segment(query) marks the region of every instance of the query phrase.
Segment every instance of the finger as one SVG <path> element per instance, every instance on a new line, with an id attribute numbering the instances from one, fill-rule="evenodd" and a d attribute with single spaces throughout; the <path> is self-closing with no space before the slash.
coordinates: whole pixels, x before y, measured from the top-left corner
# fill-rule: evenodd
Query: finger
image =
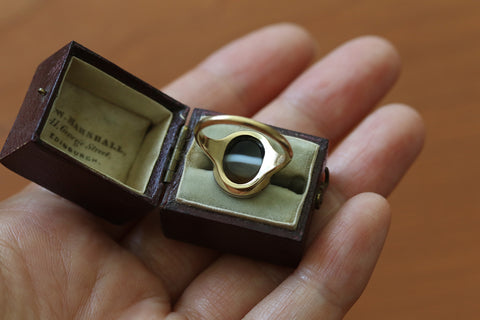
<path id="1" fill-rule="evenodd" d="M 312 244 L 297 270 L 290 276 L 277 288 L 257 305 L 244 319 L 341 319 L 351 306 L 358 298 L 365 287 L 373 270 L 383 245 L 388 230 L 390 219 L 389 206 L 385 199 L 375 194 L 370 193 L 357 195 L 346 203 Z"/>
<path id="2" fill-rule="evenodd" d="M 198 277 L 193 282 L 182 295 L 175 307 L 170 319 L 207 319 L 212 320 L 217 319 L 222 320 L 239 319 L 244 315 L 292 271 L 287 268 L 278 267 L 265 263 L 252 261 L 238 256 L 224 255 Z"/>
<path id="3" fill-rule="evenodd" d="M 387 185 L 383 180 L 388 170 L 396 170 L 396 178 L 404 173 L 420 150 L 423 139 L 423 126 L 421 120 L 415 112 L 407 107 L 393 107 L 382 108 L 375 112 L 359 125 L 344 142 L 337 149 L 334 154 L 342 155 L 346 143 L 351 140 L 357 145 L 354 150 L 361 150 L 365 159 L 379 159 L 374 162 L 368 161 L 360 163 L 356 160 L 359 156 L 353 153 L 349 159 L 344 159 L 345 166 L 349 166 L 347 173 L 339 172 L 337 168 L 331 172 L 331 185 L 327 191 L 325 201 L 320 211 L 316 212 L 309 235 L 309 243 L 319 234 L 323 233 L 322 228 L 338 210 L 348 198 L 358 193 L 379 190 Z M 252 260 L 229 257 L 228 256 L 217 261 L 200 275 L 185 292 L 186 298 L 181 298 L 182 305 L 190 305 L 198 302 L 194 299 L 189 302 L 188 297 L 200 296 L 206 286 L 213 287 L 207 278 L 202 274 L 210 274 L 213 269 L 216 281 L 229 286 L 231 292 L 228 298 L 213 294 L 211 298 L 203 297 L 202 306 L 224 305 L 229 303 L 225 299 L 241 300 L 242 296 L 247 295 L 258 298 L 269 293 L 277 284 L 273 281 L 264 281 L 262 287 L 256 287 L 254 292 L 250 292 L 251 288 L 250 282 L 246 281 L 233 282 L 229 279 L 235 278 L 230 267 L 232 259 L 236 259 L 235 264 L 239 270 L 249 270 L 250 277 L 265 277 L 272 279 L 278 279 L 278 277 L 269 277 L 269 272 L 274 275 L 278 275 L 278 267 L 258 268 L 258 262 Z M 358 175 L 362 170 L 373 171 L 377 170 L 381 173 L 373 175 L 376 179 L 369 180 L 368 184 L 361 183 L 356 179 L 347 178 Z M 372 143 L 372 139 L 367 139 L 365 135 L 376 133 L 371 128 L 371 123 L 381 127 L 384 131 L 376 132 L 382 137 L 378 142 Z M 387 188 L 392 188 L 399 179 L 390 179 Z M 335 168 L 336 158 L 330 157 L 329 166 Z M 250 305 L 236 307 L 240 313 Z M 385 157 L 383 153 L 387 151 L 396 157 Z M 349 184 L 359 187 L 348 189 Z M 341 179 L 337 180 L 337 175 L 342 175 Z M 256 276 L 251 275 L 257 270 Z M 411 137 L 418 137 L 412 141 Z M 350 193 L 343 194 L 344 190 Z M 189 309 L 193 313 L 197 311 Z"/>
<path id="4" fill-rule="evenodd" d="M 324 304 L 319 308 L 315 289 L 327 286 L 324 291 L 331 288 L 336 290 L 341 294 L 348 294 L 343 301 L 334 301 L 332 297 L 328 296 L 335 303 L 340 303 L 347 308 L 361 292 L 372 270 L 381 248 L 388 228 L 389 214 L 388 205 L 382 197 L 374 194 L 363 194 L 346 203 L 339 213 L 310 248 L 297 271 L 278 288 L 266 297 L 264 297 L 284 279 L 290 270 L 238 257 L 226 256 L 223 260 L 219 260 L 195 280 L 182 296 L 175 308 L 175 317 L 183 319 L 238 319 L 248 314 L 247 319 L 322 319 L 320 311 L 330 306 Z M 306 290 L 302 287 L 309 284 L 309 276 L 315 280 L 314 285 Z M 334 310 L 340 315 L 344 309 Z M 225 273 L 227 266 L 230 273 Z M 313 317 L 305 317 L 306 313 Z M 355 278 L 354 281 L 350 282 L 350 278 Z M 262 299 L 258 306 L 253 308 Z"/>
<path id="5" fill-rule="evenodd" d="M 339 140 L 368 113 L 375 104 L 381 99 L 394 83 L 398 76 L 400 68 L 400 59 L 395 49 L 386 41 L 380 38 L 371 36 L 356 39 L 346 43 L 324 58 L 303 74 L 269 105 L 254 116 L 260 121 L 314 135 L 327 137 L 333 143 Z"/>
<path id="6" fill-rule="evenodd" d="M 289 24 L 280 24 L 266 27 L 243 37 L 233 42 L 212 55 L 192 70 L 168 86 L 163 90 L 168 94 L 188 105 L 210 109 L 225 113 L 249 116 L 253 114 L 276 96 L 299 74 L 309 65 L 314 57 L 315 45 L 309 34 L 299 27 Z"/>
<path id="7" fill-rule="evenodd" d="M 252 113 L 278 93 L 308 64 L 313 56 L 313 44 L 306 32 L 292 25 L 279 25 L 268 27 L 245 37 L 229 45 L 208 59 L 198 67 L 175 82 L 165 90 L 176 98 L 189 104 L 208 106 L 218 111 L 247 115 Z M 124 239 L 122 243 L 144 261 L 146 265 L 162 279 L 174 301 L 190 281 L 210 263 L 218 255 L 213 251 L 167 239 L 161 233 L 157 214 L 153 213 L 141 221 Z"/>
<path id="8" fill-rule="evenodd" d="M 369 191 L 388 196 L 421 151 L 424 142 L 425 132 L 422 120 L 418 113 L 410 107 L 396 104 L 384 107 L 379 109 L 371 115 L 354 130 L 338 147 L 329 158 L 329 167 L 332 178 L 335 182 L 335 188 L 347 198 L 361 192 Z"/>
<path id="9" fill-rule="evenodd" d="M 380 108 L 369 116 L 342 141 L 329 157 L 328 166 L 330 171 L 331 183 L 325 195 L 320 214 L 316 214 L 312 223 L 309 240 L 320 231 L 332 216 L 348 198 L 363 192 L 374 192 L 386 197 L 395 187 L 419 154 L 423 146 L 425 135 L 425 130 L 422 118 L 414 109 L 404 105 L 395 104 Z"/>

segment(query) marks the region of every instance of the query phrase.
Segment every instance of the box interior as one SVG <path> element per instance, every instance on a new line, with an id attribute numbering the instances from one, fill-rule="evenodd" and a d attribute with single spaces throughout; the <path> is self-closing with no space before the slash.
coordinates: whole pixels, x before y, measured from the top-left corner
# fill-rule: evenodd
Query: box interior
<path id="1" fill-rule="evenodd" d="M 41 140 L 80 162 L 91 169 L 139 193 L 144 193 L 172 119 L 172 112 L 157 102 L 142 94 L 95 67 L 75 57 L 72 57 L 50 112 L 40 135 Z"/>
<path id="2" fill-rule="evenodd" d="M 306 140 L 290 136 L 286 136 L 292 147 L 294 155 L 290 163 L 284 168 L 273 176 L 269 185 L 258 194 L 251 198 L 239 198 L 233 197 L 224 192 L 217 184 L 213 175 L 213 166 L 211 162 L 198 145 L 193 141 L 190 146 L 185 157 L 185 164 L 184 169 L 176 196 L 177 201 L 193 206 L 210 210 L 221 213 L 237 216 L 272 225 L 283 227 L 287 229 L 295 229 L 299 219 L 312 177 L 312 173 L 319 148 L 317 144 Z M 249 130 L 243 127 L 231 125 L 214 125 L 204 129 L 207 136 L 216 139 L 222 138 L 233 132 L 240 130 Z M 282 152 L 278 144 L 270 140 L 272 145 L 277 151 Z"/>

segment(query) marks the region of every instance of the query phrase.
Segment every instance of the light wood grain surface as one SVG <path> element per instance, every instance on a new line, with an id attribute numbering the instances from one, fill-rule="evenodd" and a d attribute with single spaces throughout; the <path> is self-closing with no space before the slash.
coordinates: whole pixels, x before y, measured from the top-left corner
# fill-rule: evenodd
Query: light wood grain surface
<path id="1" fill-rule="evenodd" d="M 3 143 L 14 120 L 35 69 L 42 60 L 72 39 L 96 51 L 146 81 L 159 88 L 192 67 L 208 54 L 223 44 L 254 29 L 275 22 L 288 21 L 300 24 L 310 31 L 319 44 L 319 57 L 348 39 L 365 34 L 376 34 L 387 38 L 397 47 L 403 59 L 403 73 L 399 82 L 383 102 L 404 102 L 417 108 L 425 119 L 428 134 L 425 148 L 419 159 L 390 198 L 394 216 L 386 246 L 366 292 L 348 315 L 349 319 L 477 319 L 480 312 L 480 194 L 480 26 L 480 1 L 464 0 L 415 1 L 411 0 L 321 1 L 205 0 L 187 1 L 120 1 L 1 0 L 0 16 L 0 139 Z M 0 171 L 0 199 L 6 198 L 21 189 L 27 182 L 1 166 Z"/>

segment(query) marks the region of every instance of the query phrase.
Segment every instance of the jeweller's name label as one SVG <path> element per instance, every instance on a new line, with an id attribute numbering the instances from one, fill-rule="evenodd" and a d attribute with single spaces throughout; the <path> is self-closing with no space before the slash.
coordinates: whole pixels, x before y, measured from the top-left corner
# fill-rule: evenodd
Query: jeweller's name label
<path id="1" fill-rule="evenodd" d="M 53 110 L 48 119 L 47 124 L 42 134 L 43 140 L 52 144 L 75 158 L 81 159 L 88 163 L 101 165 L 104 160 L 111 161 L 113 156 L 125 157 L 126 154 L 122 146 L 113 140 L 85 127 L 78 123 L 77 119 L 61 110 L 57 108 Z"/>
<path id="2" fill-rule="evenodd" d="M 140 147 L 151 122 L 143 118 L 67 82 L 63 86 L 62 91 L 57 98 L 51 110 L 41 134 L 40 139 L 93 169 L 120 182 L 125 182 L 127 179 Z"/>

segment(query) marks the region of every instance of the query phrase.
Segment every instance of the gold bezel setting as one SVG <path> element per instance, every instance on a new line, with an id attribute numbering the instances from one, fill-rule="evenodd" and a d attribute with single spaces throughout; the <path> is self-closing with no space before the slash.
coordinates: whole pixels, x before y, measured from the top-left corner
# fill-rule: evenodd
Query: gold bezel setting
<path id="1" fill-rule="evenodd" d="M 269 126 L 248 118 L 237 116 L 221 115 L 202 118 L 197 124 L 194 130 L 195 139 L 197 143 L 213 163 L 213 169 L 214 177 L 217 183 L 224 191 L 233 196 L 238 197 L 251 197 L 265 188 L 270 182 L 271 176 L 283 168 L 289 163 L 293 156 L 292 148 L 286 138 L 273 128 Z M 237 183 L 229 179 L 225 171 L 223 160 L 228 146 L 230 142 L 239 137 L 249 137 L 259 142 L 263 148 L 263 157 L 261 166 L 255 176 L 249 181 L 245 183 Z M 250 131 L 244 130 L 235 132 L 221 139 L 213 139 L 207 136 L 203 133 L 203 129 L 210 126 L 220 124 L 226 124 L 243 126 L 256 131 Z M 266 136 L 274 140 L 282 149 L 283 153 L 278 153 L 270 143 Z"/>

